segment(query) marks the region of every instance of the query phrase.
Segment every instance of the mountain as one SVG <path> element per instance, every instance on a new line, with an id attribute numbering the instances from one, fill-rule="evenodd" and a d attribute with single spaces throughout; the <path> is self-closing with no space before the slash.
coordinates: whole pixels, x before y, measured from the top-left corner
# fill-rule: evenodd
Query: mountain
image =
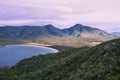
<path id="1" fill-rule="evenodd" d="M 43 26 L 45 27 L 45 28 L 48 32 L 48 34 L 50 34 L 54 36 L 64 36 L 65 34 L 59 29 L 50 24 L 50 25 Z"/>
<path id="2" fill-rule="evenodd" d="M 17 27 L 13 26 L 0 27 L 0 37 L 7 38 L 23 38 L 27 39 L 34 38 L 42 36 L 61 36 L 65 34 L 63 33 L 62 33 L 60 29 L 58 29 L 51 25 L 48 25 L 44 26 L 21 26 Z"/>
<path id="3" fill-rule="evenodd" d="M 11 68 L 1 68 L 0 71 L 0 80 L 120 80 L 120 39 L 116 39 L 114 40 L 108 41 L 101 44 L 97 46 L 89 48 L 89 47 L 76 48 L 72 48 L 68 50 L 60 52 L 56 54 L 51 54 L 35 56 L 31 58 L 25 59 L 21 61 Z"/>
<path id="4" fill-rule="evenodd" d="M 65 34 L 77 37 L 84 37 L 88 38 L 93 37 L 93 38 L 101 36 L 103 37 L 104 36 L 112 36 L 110 34 L 106 33 L 106 32 L 96 28 L 88 27 L 90 26 L 86 26 L 79 24 L 77 24 L 69 28 L 61 30 L 65 33 Z"/>
<path id="5" fill-rule="evenodd" d="M 105 36 L 107 37 L 112 36 L 110 34 L 106 33 L 106 32 L 99 29 L 90 27 L 88 26 L 84 26 L 80 24 L 77 24 L 69 28 L 63 29 L 59 29 L 50 24 L 49 25 L 41 26 L 21 26 L 17 27 L 13 26 L 12 28 L 12 26 L 0 27 L 0 37 L 11 38 L 31 38 L 42 37 L 40 36 L 45 37 L 54 36 L 58 36 L 58 37 L 67 35 L 68 36 L 80 37 L 91 38 L 92 35 L 93 37 L 93 38 L 97 36 L 97 37 L 102 36 L 102 37 Z"/>
<path id="6" fill-rule="evenodd" d="M 77 46 L 91 45 L 92 42 L 96 42 L 99 43 L 103 41 L 109 40 L 115 38 L 116 38 L 116 37 L 110 34 L 106 33 L 106 32 L 99 29 L 90 27 L 88 26 L 84 26 L 80 24 L 77 24 L 69 28 L 63 29 L 59 29 L 50 24 L 49 25 L 41 26 L 10 26 L 0 27 L 0 41 L 3 42 L 4 42 L 3 38 L 7 42 L 9 38 L 10 43 L 14 42 L 17 38 L 19 44 L 19 38 L 20 40 L 21 41 L 26 42 L 26 40 L 29 41 L 27 40 L 39 43 L 45 43 L 53 45 L 59 45 L 70 46 L 74 46 L 72 47 L 79 45 Z"/>
<path id="7" fill-rule="evenodd" d="M 110 33 L 116 36 L 120 36 L 120 32 L 112 32 L 114 33 Z"/>

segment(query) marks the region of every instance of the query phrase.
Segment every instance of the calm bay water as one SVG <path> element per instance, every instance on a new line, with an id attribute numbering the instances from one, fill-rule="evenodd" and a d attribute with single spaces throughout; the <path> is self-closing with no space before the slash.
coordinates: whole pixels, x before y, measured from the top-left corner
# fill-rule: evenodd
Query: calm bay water
<path id="1" fill-rule="evenodd" d="M 4 47 L 1 47 L 0 50 L 0 67 L 7 66 L 13 66 L 14 65 L 21 60 L 25 58 L 31 57 L 32 56 L 36 56 L 40 54 L 57 53 L 56 52 L 58 51 L 56 50 L 51 48 L 38 46 L 34 46 L 22 45 L 8 45 Z"/>

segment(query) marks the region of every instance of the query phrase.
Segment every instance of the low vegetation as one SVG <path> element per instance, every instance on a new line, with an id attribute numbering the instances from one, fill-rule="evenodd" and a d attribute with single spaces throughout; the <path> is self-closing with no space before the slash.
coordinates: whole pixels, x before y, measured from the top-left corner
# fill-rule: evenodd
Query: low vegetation
<path id="1" fill-rule="evenodd" d="M 68 50 L 62 51 L 56 54 L 51 54 L 35 56 L 31 57 L 32 58 L 25 59 L 21 61 L 14 66 L 10 68 L 8 67 L 0 68 L 0 80 L 120 80 L 120 39 L 114 39 L 116 40 L 112 40 L 99 45 L 91 48 L 87 47 L 77 48 L 71 48 Z"/>

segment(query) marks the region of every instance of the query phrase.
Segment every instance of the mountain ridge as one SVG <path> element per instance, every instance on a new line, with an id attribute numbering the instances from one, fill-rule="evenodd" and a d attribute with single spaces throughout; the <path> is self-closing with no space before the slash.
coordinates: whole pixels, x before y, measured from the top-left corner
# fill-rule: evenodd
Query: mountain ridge
<path id="1" fill-rule="evenodd" d="M 15 41 L 17 39 L 19 42 L 19 39 L 24 41 L 24 40 L 28 40 L 33 42 L 42 43 L 53 45 L 71 46 L 75 47 L 78 46 L 82 45 L 80 46 L 85 46 L 85 45 L 87 46 L 92 44 L 90 43 L 98 43 L 96 44 L 103 42 L 101 41 L 105 41 L 116 38 L 116 37 L 102 30 L 95 28 L 91 28 L 93 27 L 86 26 L 79 24 L 73 25 L 72 27 L 63 29 L 56 28 L 56 27 L 50 24 L 43 26 L 14 26 L 12 26 L 0 27 L 0 41 L 3 42 L 4 42 L 4 39 L 7 40 L 6 43 L 9 39 L 11 43 Z M 14 40 L 11 40 L 12 39 Z M 20 42 L 21 44 L 21 41 Z"/>
<path id="2" fill-rule="evenodd" d="M 110 34 L 117 36 L 119 36 L 120 38 L 120 32 L 113 32 Z"/>
<path id="3" fill-rule="evenodd" d="M 81 35 L 81 34 L 85 33 L 89 35 L 90 34 L 100 36 L 113 36 L 104 31 L 97 28 L 93 28 L 88 26 L 84 26 L 80 24 L 77 24 L 69 28 L 61 29 L 57 28 L 50 24 L 47 25 L 43 26 L 18 26 L 20 27 L 10 26 L 0 27 L 0 32 L 1 30 L 0 34 L 7 34 L 6 36 L 10 35 L 9 36 L 11 35 L 9 34 L 14 34 L 10 37 L 14 37 L 12 38 L 17 37 L 15 38 L 26 35 L 25 37 L 30 37 L 28 36 L 33 35 L 35 37 L 43 35 L 44 37 L 44 35 L 47 36 L 51 36 L 49 35 L 54 36 L 62 36 L 66 35 L 71 36 L 80 37 Z M 17 35 L 18 34 L 20 35 Z M 78 36 L 75 36 L 76 35 Z"/>

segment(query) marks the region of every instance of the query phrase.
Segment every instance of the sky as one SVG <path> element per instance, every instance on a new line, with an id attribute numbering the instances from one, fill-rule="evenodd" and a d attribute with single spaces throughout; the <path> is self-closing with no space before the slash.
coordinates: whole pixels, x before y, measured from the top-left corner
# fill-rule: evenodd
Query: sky
<path id="1" fill-rule="evenodd" d="M 96 27 L 108 32 L 120 32 L 120 0 L 0 0 L 0 26 L 12 25 L 13 26 L 31 25 L 40 26 L 48 24 L 51 24 L 59 28 L 66 28 L 74 25 L 78 23 L 81 24 L 88 26 Z"/>

